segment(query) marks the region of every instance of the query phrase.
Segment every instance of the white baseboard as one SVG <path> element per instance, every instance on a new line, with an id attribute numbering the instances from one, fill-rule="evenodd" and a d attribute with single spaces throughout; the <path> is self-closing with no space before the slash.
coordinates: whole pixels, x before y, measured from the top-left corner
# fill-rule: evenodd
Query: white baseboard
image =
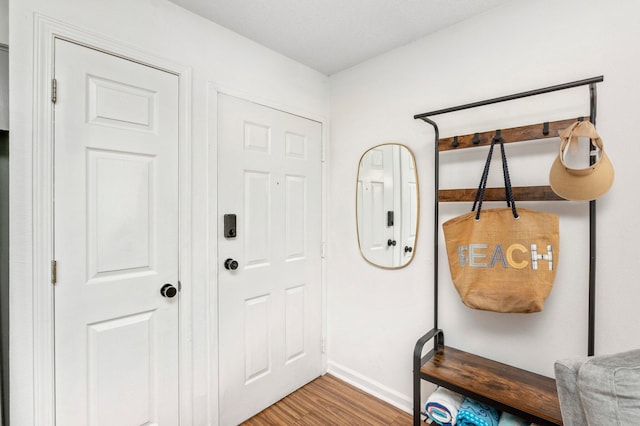
<path id="1" fill-rule="evenodd" d="M 332 375 L 360 389 L 365 392 L 390 404 L 412 415 L 412 397 L 400 393 L 374 380 L 346 367 L 342 366 L 329 360 L 327 373 Z"/>

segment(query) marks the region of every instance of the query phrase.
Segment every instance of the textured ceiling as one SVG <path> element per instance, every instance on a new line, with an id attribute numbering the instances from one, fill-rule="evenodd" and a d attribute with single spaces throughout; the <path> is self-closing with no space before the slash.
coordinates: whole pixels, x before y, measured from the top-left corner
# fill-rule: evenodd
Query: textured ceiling
<path id="1" fill-rule="evenodd" d="M 169 0 L 174 3 L 297 61 L 328 75 L 338 72 L 385 52 L 512 0 Z"/>

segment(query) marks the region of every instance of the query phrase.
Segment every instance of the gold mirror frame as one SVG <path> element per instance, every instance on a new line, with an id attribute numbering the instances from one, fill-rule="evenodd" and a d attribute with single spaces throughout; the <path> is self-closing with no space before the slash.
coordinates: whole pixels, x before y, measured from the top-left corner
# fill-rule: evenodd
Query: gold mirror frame
<path id="1" fill-rule="evenodd" d="M 419 224 L 420 209 L 418 177 L 414 153 L 406 146 L 396 143 L 385 143 L 370 148 L 360 158 L 356 183 L 356 218 L 358 243 L 362 257 L 372 265 L 386 269 L 398 269 L 409 265 L 415 256 Z"/>

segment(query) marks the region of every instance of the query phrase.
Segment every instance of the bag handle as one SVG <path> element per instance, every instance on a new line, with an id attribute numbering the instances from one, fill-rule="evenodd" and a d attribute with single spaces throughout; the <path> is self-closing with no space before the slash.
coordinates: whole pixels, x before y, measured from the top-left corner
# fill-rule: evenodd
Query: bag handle
<path id="1" fill-rule="evenodd" d="M 500 145 L 502 163 L 503 169 L 503 177 L 505 185 L 505 196 L 507 204 L 507 207 L 511 207 L 513 213 L 514 219 L 520 218 L 517 212 L 508 169 L 508 165 L 504 145 L 504 141 L 500 134 L 500 130 L 497 130 L 495 135 L 492 140 L 481 178 L 472 209 L 472 211 L 476 211 L 476 205 L 477 209 L 475 220 L 479 220 L 482 206 L 484 199 L 490 166 L 493 154 L 493 150 L 497 141 Z"/>

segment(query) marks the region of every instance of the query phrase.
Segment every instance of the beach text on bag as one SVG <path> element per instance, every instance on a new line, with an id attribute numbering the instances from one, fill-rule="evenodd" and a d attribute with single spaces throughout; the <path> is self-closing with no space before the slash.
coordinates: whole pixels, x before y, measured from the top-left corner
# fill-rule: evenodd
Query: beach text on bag
<path id="1" fill-rule="evenodd" d="M 501 244 L 497 244 L 493 250 L 488 250 L 488 244 L 476 244 L 462 245 L 458 247 L 459 264 L 461 268 L 465 267 L 494 268 L 496 264 L 506 268 L 524 269 L 530 265 L 532 270 L 538 270 L 540 261 L 546 261 L 549 271 L 553 271 L 553 246 L 547 245 L 547 253 L 539 253 L 537 249 L 537 244 L 531 244 L 529 249 L 522 244 L 518 243 L 510 244 L 505 251 Z M 489 253 L 491 253 L 489 262 L 485 262 L 489 257 Z M 530 252 L 530 256 L 526 255 Z"/>

